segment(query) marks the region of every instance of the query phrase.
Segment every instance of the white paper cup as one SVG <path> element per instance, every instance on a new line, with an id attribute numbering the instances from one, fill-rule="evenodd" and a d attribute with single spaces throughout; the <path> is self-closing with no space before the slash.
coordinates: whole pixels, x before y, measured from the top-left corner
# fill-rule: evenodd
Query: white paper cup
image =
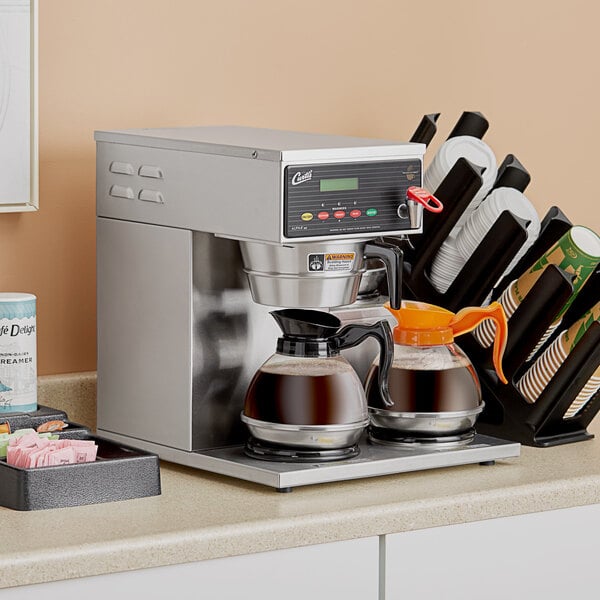
<path id="1" fill-rule="evenodd" d="M 426 188 L 435 192 L 443 180 L 457 161 L 461 158 L 465 158 L 475 165 L 486 167 L 482 176 L 482 186 L 465 211 L 455 226 L 455 230 L 460 229 L 470 214 L 488 194 L 497 177 L 497 169 L 496 158 L 490 147 L 480 139 L 470 136 L 458 136 L 449 139 L 441 146 L 424 174 L 424 183 Z"/>
<path id="2" fill-rule="evenodd" d="M 445 240 L 433 261 L 430 272 L 430 278 L 435 288 L 441 293 L 445 293 L 464 266 L 465 261 L 456 248 L 455 243 L 455 238 L 451 236 Z"/>
<path id="3" fill-rule="evenodd" d="M 466 260 L 471 256 L 500 216 L 505 211 L 510 211 L 513 215 L 529 222 L 527 226 L 527 239 L 502 275 L 512 269 L 537 238 L 540 230 L 540 222 L 537 212 L 531 203 L 522 192 L 512 188 L 499 188 L 494 190 L 482 202 L 477 209 L 472 212 L 456 236 L 457 240 L 457 248 Z"/>

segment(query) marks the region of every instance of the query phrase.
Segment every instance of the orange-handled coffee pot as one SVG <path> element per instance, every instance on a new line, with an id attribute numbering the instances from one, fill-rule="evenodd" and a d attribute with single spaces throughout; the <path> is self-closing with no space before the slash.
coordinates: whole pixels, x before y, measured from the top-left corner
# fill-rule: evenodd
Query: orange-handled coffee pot
<path id="1" fill-rule="evenodd" d="M 483 409 L 480 382 L 471 361 L 454 341 L 455 337 L 474 330 L 483 320 L 490 319 L 497 325 L 493 351 L 493 363 L 500 381 L 508 383 L 501 367 L 507 339 L 507 320 L 502 306 L 495 302 L 486 307 L 471 307 L 462 309 L 456 314 L 443 308 L 422 302 L 404 301 L 398 311 L 386 305 L 398 323 L 394 330 L 394 358 L 389 373 L 389 400 L 380 396 L 376 383 L 378 365 L 376 359 L 367 377 L 366 386 L 372 430 L 393 430 L 396 437 L 403 435 L 412 439 L 460 437 L 472 431 L 477 416 Z"/>
<path id="2" fill-rule="evenodd" d="M 456 314 L 441 307 L 425 303 L 412 301 L 404 301 L 400 309 L 392 309 L 388 304 L 386 307 L 396 319 L 398 323 L 394 330 L 394 340 L 396 344 L 416 346 L 431 346 L 452 343 L 456 337 L 474 330 L 486 319 L 492 319 L 496 325 L 496 335 L 493 348 L 493 362 L 497 375 L 503 383 L 507 383 L 501 364 L 507 340 L 507 321 L 503 307 L 496 301 L 485 307 L 471 307 L 463 308 Z"/>

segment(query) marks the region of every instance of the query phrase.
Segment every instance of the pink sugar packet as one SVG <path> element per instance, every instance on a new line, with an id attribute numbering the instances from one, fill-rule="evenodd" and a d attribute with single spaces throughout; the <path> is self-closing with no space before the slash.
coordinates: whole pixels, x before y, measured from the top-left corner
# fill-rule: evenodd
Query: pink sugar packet
<path id="1" fill-rule="evenodd" d="M 7 447 L 7 464 L 23 468 L 32 468 L 46 466 L 92 462 L 96 460 L 98 447 L 93 440 L 71 440 L 67 439 L 51 440 L 40 438 L 35 434 L 29 434 L 21 437 Z"/>
<path id="2" fill-rule="evenodd" d="M 36 433 L 31 433 L 20 437 L 16 437 L 9 440 L 9 445 L 12 446 L 28 447 L 35 446 L 40 439 Z"/>
<path id="3" fill-rule="evenodd" d="M 62 439 L 56 441 L 57 447 L 60 448 L 68 447 L 91 446 L 96 446 L 95 442 L 92 440 L 63 439 Z"/>
<path id="4" fill-rule="evenodd" d="M 27 457 L 26 468 L 31 468 L 43 465 L 43 458 L 47 453 L 53 449 L 46 447 L 42 447 L 44 448 L 34 450 L 33 452 L 28 452 Z"/>
<path id="5" fill-rule="evenodd" d="M 76 461 L 76 456 L 75 451 L 73 447 L 65 447 L 67 448 L 57 449 L 54 453 L 49 454 L 48 458 L 48 462 L 49 466 L 52 466 L 68 464 L 74 464 Z"/>
<path id="6" fill-rule="evenodd" d="M 51 445 L 53 446 L 48 447 L 42 456 L 38 459 L 36 467 L 49 466 L 50 455 L 51 456 L 59 449 L 55 445 Z"/>
<path id="7" fill-rule="evenodd" d="M 17 447 L 16 457 L 15 455 L 16 466 L 23 467 L 24 467 L 27 459 L 27 455 L 25 451 L 25 448 L 21 448 Z"/>
<path id="8" fill-rule="evenodd" d="M 76 460 L 77 463 L 94 462 L 96 459 L 98 447 L 97 445 L 89 446 L 90 445 L 82 446 L 77 445 L 72 447 L 75 452 Z"/>
<path id="9" fill-rule="evenodd" d="M 13 445 L 9 445 L 7 448 L 7 464 L 16 466 L 16 455 L 18 451 L 19 453 L 19 449 L 17 446 Z"/>

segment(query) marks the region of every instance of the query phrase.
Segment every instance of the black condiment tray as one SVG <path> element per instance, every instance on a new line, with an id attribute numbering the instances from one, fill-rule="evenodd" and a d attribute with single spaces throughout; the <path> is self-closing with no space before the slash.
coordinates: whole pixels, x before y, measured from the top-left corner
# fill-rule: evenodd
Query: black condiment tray
<path id="1" fill-rule="evenodd" d="M 529 403 L 518 390 L 516 383 L 533 362 L 529 357 L 542 335 L 553 322 L 573 290 L 570 275 L 553 265 L 549 265 L 509 321 L 508 340 L 503 362 L 508 385 L 500 382 L 492 366 L 491 349 L 482 347 L 473 335 L 462 336 L 457 342 L 467 353 L 479 375 L 485 407 L 477 422 L 476 430 L 484 434 L 516 441 L 529 446 L 545 447 L 591 439 L 587 428 L 600 409 L 600 392 L 594 395 L 574 417 L 565 418 L 565 414 L 583 387 L 600 363 L 600 323 L 594 323 L 567 358 L 535 403 Z M 480 305 L 489 297 L 496 300 L 510 283 L 516 279 L 573 225 L 558 207 L 552 207 L 543 218 L 538 239 L 507 276 L 501 276 L 526 239 L 526 223 L 507 212 L 502 213 L 445 293 L 439 292 L 432 284 L 429 273 L 433 261 L 442 244 L 482 185 L 482 169 L 461 157 L 434 193 L 445 206 L 441 216 L 425 212 L 423 216 L 423 234 L 414 238 L 410 247 L 405 247 L 405 260 L 403 270 L 403 298 L 423 301 L 456 311 L 463 307 Z M 600 272 L 596 272 L 584 286 L 563 318 L 560 326 L 538 352 L 536 358 L 561 333 L 593 306 L 599 300 Z M 529 174 L 515 156 L 509 154 L 501 166 L 495 187 L 511 187 L 524 191 L 530 180 Z"/>
<path id="2" fill-rule="evenodd" d="M 0 423 L 9 422 L 13 431 L 24 428 L 36 428 L 43 423 L 52 420 L 63 420 L 70 426 L 57 434 L 62 438 L 94 440 L 99 447 L 96 462 L 24 469 L 8 465 L 5 459 L 0 459 L 0 506 L 22 511 L 69 507 L 161 495 L 159 460 L 157 455 L 94 435 L 86 427 L 68 421 L 66 413 L 40 405 L 38 411 L 31 413 L 0 414 Z"/>

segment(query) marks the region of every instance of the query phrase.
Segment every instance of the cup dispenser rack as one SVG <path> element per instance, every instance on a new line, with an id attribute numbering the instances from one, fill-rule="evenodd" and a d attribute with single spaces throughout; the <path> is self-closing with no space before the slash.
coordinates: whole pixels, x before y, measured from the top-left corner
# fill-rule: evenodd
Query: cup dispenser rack
<path id="1" fill-rule="evenodd" d="M 518 441 L 526 445 L 544 447 L 589 439 L 594 436 L 587 432 L 587 427 L 600 409 L 600 393 L 596 393 L 576 415 L 565 419 L 565 414 L 583 387 L 600 363 L 600 323 L 596 322 L 589 328 L 538 398 L 535 403 L 529 403 L 521 394 L 515 384 L 531 363 L 526 360 L 532 350 L 544 325 L 549 325 L 552 320 L 549 315 L 556 314 L 569 295 L 570 282 L 561 270 L 552 266 L 547 269 L 509 321 L 509 335 L 504 364 L 508 385 L 500 383 L 491 366 L 491 350 L 482 347 L 473 336 L 462 337 L 460 344 L 476 366 L 479 375 L 486 406 L 477 424 L 477 430 L 481 433 Z M 551 343 L 560 331 L 556 331 L 547 343 Z"/>
<path id="2" fill-rule="evenodd" d="M 460 344 L 476 367 L 480 379 L 485 407 L 477 422 L 478 432 L 519 442 L 526 445 L 544 447 L 590 439 L 587 427 L 600 409 L 600 392 L 596 393 L 574 416 L 565 419 L 565 414 L 585 384 L 600 364 L 600 322 L 593 323 L 553 377 L 535 403 L 528 402 L 516 387 L 516 383 L 533 361 L 527 360 L 537 343 L 571 295 L 573 289 L 570 276 L 555 265 L 549 265 L 508 322 L 508 340 L 503 363 L 508 384 L 504 385 L 498 380 L 492 365 L 491 348 L 484 348 L 471 333 L 461 337 Z M 558 207 L 552 207 L 544 217 L 537 240 L 507 276 L 502 275 L 526 239 L 526 222 L 506 211 L 501 214 L 444 294 L 437 290 L 430 279 L 429 269 L 442 244 L 482 185 L 482 169 L 461 157 L 434 193 L 444 204 L 443 218 L 425 211 L 422 236 L 413 236 L 411 246 L 404 244 L 403 297 L 436 304 L 454 312 L 465 306 L 481 305 L 490 297 L 495 300 L 509 284 L 520 275 L 573 225 Z M 600 288 L 600 271 L 593 274 L 563 317 L 561 324 L 536 355 L 540 354 L 559 335 L 597 302 Z M 494 187 L 513 187 L 523 192 L 531 179 L 526 170 L 513 155 L 508 155 L 500 167 Z"/>

